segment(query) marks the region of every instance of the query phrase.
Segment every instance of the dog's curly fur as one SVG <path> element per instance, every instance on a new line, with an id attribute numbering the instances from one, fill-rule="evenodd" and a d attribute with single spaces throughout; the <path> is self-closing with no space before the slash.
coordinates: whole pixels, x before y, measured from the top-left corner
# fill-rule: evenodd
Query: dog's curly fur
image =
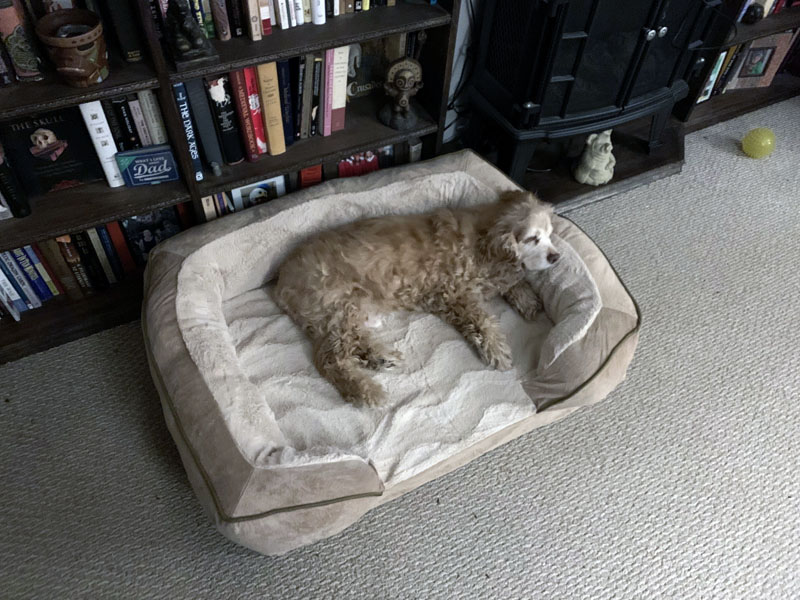
<path id="1" fill-rule="evenodd" d="M 559 258 L 549 241 L 551 208 L 527 192 L 507 192 L 496 202 L 465 209 L 443 209 L 423 215 L 382 217 L 357 222 L 322 234 L 297 248 L 280 267 L 275 296 L 278 304 L 312 339 L 315 366 L 347 400 L 376 404 L 385 396 L 382 387 L 369 377 L 368 368 L 392 367 L 401 358 L 371 338 L 368 323 L 374 315 L 400 309 L 430 312 L 441 317 L 473 344 L 486 364 L 506 371 L 513 365 L 510 349 L 496 319 L 485 308 L 486 300 L 500 293 L 526 318 L 533 318 L 540 306 L 538 298 L 523 279 L 525 264 L 535 263 L 542 269 Z"/>

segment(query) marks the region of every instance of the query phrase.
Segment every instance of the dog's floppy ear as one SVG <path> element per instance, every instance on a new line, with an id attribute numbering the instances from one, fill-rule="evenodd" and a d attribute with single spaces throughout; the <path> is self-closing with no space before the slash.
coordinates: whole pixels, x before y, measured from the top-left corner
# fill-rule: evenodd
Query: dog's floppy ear
<path id="1" fill-rule="evenodd" d="M 532 195 L 530 192 L 517 190 L 507 190 L 499 194 L 499 202 L 504 205 L 507 205 L 525 201 Z"/>

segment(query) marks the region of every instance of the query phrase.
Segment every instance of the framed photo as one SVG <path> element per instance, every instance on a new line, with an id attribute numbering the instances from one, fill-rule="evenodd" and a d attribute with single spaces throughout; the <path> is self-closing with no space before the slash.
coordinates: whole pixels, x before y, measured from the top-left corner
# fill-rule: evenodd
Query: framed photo
<path id="1" fill-rule="evenodd" d="M 776 47 L 772 47 L 762 47 L 750 49 L 741 70 L 739 77 L 762 77 L 766 71 Z"/>

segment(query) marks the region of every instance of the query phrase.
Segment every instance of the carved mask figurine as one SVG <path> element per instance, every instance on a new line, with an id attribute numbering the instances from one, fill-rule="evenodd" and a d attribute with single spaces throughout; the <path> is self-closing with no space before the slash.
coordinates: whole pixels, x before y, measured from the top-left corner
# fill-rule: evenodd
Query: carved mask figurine
<path id="1" fill-rule="evenodd" d="M 78 87 L 85 87 L 102 82 L 109 75 L 107 51 L 103 35 L 102 23 L 97 15 L 89 11 L 78 9 L 66 9 L 50 13 L 41 18 L 36 25 L 36 34 L 47 48 L 48 52 L 60 75 L 71 85 Z"/>

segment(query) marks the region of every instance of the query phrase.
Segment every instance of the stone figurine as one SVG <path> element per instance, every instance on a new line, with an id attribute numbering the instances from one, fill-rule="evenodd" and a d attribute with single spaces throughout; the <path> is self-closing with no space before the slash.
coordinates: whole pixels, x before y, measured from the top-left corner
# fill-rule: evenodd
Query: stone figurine
<path id="1" fill-rule="evenodd" d="M 183 61 L 214 56 L 216 52 L 195 18 L 187 0 L 169 0 L 165 20 L 167 41 L 174 54 L 174 59 Z"/>
<path id="2" fill-rule="evenodd" d="M 410 58 L 402 58 L 391 63 L 388 68 L 384 85 L 385 92 L 392 100 L 379 111 L 378 118 L 382 123 L 394 129 L 401 130 L 406 130 L 414 128 L 418 121 L 417 112 L 411 101 L 412 97 L 423 87 L 422 76 L 422 67 L 417 60 Z"/>
<path id="3" fill-rule="evenodd" d="M 600 133 L 594 133 L 588 136 L 584 151 L 574 172 L 574 177 L 578 182 L 595 186 L 605 184 L 613 178 L 616 161 L 612 153 L 613 146 L 611 140 L 611 128 Z"/>

